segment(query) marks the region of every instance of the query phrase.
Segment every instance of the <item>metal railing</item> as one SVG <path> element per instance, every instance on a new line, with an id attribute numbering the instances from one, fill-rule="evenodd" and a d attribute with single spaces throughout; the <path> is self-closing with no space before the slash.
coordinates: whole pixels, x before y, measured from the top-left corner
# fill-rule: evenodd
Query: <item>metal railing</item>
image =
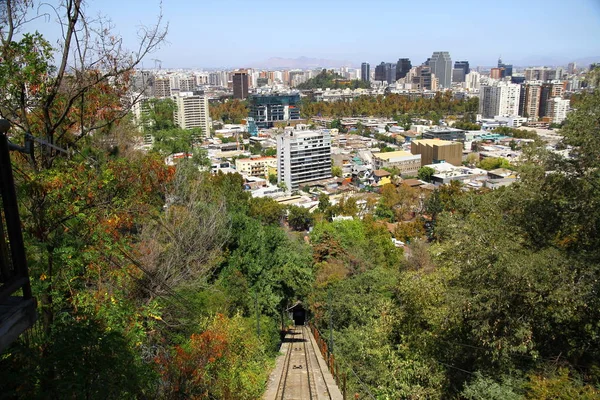
<path id="1" fill-rule="evenodd" d="M 350 366 L 345 364 L 335 357 L 333 353 L 330 351 L 328 342 L 326 338 L 312 322 L 309 322 L 309 326 L 321 353 L 327 364 L 328 368 L 335 380 L 342 393 L 344 400 L 357 399 L 376 399 L 367 386 Z"/>

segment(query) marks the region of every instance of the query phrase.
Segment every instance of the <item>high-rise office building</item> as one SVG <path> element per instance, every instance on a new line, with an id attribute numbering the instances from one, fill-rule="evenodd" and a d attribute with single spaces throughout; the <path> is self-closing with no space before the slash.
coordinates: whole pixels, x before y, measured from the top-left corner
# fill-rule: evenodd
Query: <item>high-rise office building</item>
<path id="1" fill-rule="evenodd" d="M 390 63 L 381 62 L 375 69 L 375 81 L 386 82 L 390 85 L 396 81 L 396 64 Z"/>
<path id="2" fill-rule="evenodd" d="M 233 99 L 246 99 L 248 96 L 248 75 L 246 71 L 234 72 L 232 79 L 233 83 Z"/>
<path id="3" fill-rule="evenodd" d="M 396 80 L 406 77 L 407 73 L 411 70 L 412 66 L 410 59 L 406 58 L 400 58 L 397 63 L 396 66 Z"/>
<path id="4" fill-rule="evenodd" d="M 469 62 L 467 61 L 456 61 L 454 64 L 454 68 L 457 69 L 463 69 L 464 71 L 464 75 L 466 76 L 470 71 Z"/>
<path id="5" fill-rule="evenodd" d="M 496 116 L 513 116 L 518 115 L 519 109 L 520 93 L 521 87 L 518 85 L 502 81 L 491 85 L 481 86 L 480 91 L 479 111 L 483 118 L 492 118 Z"/>
<path id="6" fill-rule="evenodd" d="M 210 118 L 208 101 L 208 97 L 201 91 L 196 91 L 194 92 L 180 92 L 173 96 L 174 101 L 176 106 L 174 118 L 176 125 L 183 129 L 200 128 L 205 136 L 210 136 Z"/>
<path id="7" fill-rule="evenodd" d="M 431 67 L 431 71 L 435 76 L 438 80 L 440 88 L 450 88 L 452 80 L 452 63 L 451 58 L 449 52 L 434 52 L 429 62 L 429 66 Z"/>
<path id="8" fill-rule="evenodd" d="M 251 95 L 249 98 L 249 116 L 253 118 L 258 128 L 269 128 L 273 127 L 275 123 L 292 121 L 300 119 L 300 111 L 299 106 L 300 98 L 299 94 L 283 94 Z"/>
<path id="9" fill-rule="evenodd" d="M 506 77 L 507 76 L 512 76 L 513 72 L 513 65 L 511 64 L 507 64 L 503 63 L 501 58 L 499 58 L 497 67 L 500 68 L 504 68 L 504 70 L 502 74 L 502 78 Z"/>
<path id="10" fill-rule="evenodd" d="M 325 130 L 323 131 L 288 131 L 282 134 L 277 137 L 277 161 L 278 183 L 285 183 L 288 190 L 297 190 L 302 183 L 329 178 L 332 176 L 331 171 L 331 137 L 329 132 Z"/>
<path id="11" fill-rule="evenodd" d="M 452 73 L 452 82 L 461 83 L 465 82 L 465 78 L 466 76 L 464 70 L 461 68 L 453 68 Z"/>
<path id="12" fill-rule="evenodd" d="M 396 82 L 396 64 L 394 63 L 386 63 L 386 80 L 388 84 L 391 84 Z"/>
<path id="13" fill-rule="evenodd" d="M 370 82 L 370 64 L 366 62 L 363 62 L 361 66 L 361 80 L 365 82 Z"/>
<path id="14" fill-rule="evenodd" d="M 575 74 L 577 69 L 577 66 L 575 62 L 572 62 L 568 64 L 567 71 L 570 74 Z"/>
<path id="15" fill-rule="evenodd" d="M 376 66 L 375 71 L 375 81 L 381 81 L 379 82 L 387 81 L 386 70 L 386 63 L 382 61 L 379 65 Z"/>

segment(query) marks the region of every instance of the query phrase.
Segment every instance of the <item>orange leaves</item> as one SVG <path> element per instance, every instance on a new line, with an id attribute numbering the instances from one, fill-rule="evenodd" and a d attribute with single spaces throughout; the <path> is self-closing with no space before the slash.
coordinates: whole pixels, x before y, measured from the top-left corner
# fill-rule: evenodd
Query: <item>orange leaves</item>
<path id="1" fill-rule="evenodd" d="M 253 330 L 252 323 L 239 316 L 231 318 L 218 314 L 202 333 L 193 334 L 185 345 L 175 347 L 171 353 L 162 354 L 155 359 L 162 381 L 161 387 L 165 389 L 162 397 L 168 398 L 231 399 L 259 398 L 262 391 L 262 384 L 267 374 L 262 375 L 266 369 L 266 364 L 253 371 L 258 366 L 250 360 L 258 361 L 263 355 L 261 346 Z"/>

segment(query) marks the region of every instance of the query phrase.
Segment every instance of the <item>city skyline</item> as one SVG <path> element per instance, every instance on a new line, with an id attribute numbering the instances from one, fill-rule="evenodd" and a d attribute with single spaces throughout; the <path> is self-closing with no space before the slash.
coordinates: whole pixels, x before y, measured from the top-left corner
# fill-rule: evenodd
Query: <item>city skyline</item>
<path id="1" fill-rule="evenodd" d="M 485 4 L 470 0 L 449 8 L 445 2 L 434 0 L 424 15 L 421 6 L 380 0 L 370 3 L 372 13 L 366 13 L 359 7 L 360 3 L 352 0 L 324 2 L 306 1 L 300 7 L 267 0 L 249 3 L 239 2 L 197 4 L 174 0 L 165 0 L 163 4 L 164 21 L 169 23 L 168 44 L 145 59 L 143 68 L 154 68 L 154 59 L 160 60 L 163 68 L 186 68 L 257 67 L 272 58 L 294 59 L 304 57 L 346 62 L 357 69 L 365 61 L 374 66 L 382 61 L 395 62 L 399 57 L 412 59 L 414 65 L 420 65 L 435 51 L 448 51 L 454 60 L 469 60 L 472 66 L 494 66 L 499 56 L 516 66 L 560 65 L 579 60 L 600 61 L 600 43 L 588 39 L 600 36 L 600 3 L 594 0 L 573 0 L 567 10 L 559 0 L 520 2 L 508 0 L 500 4 Z M 159 12 L 159 3 L 135 0 L 125 3 L 112 0 L 88 4 L 89 13 L 111 15 L 116 32 L 122 35 L 125 47 L 133 48 L 139 26 L 153 24 Z M 60 35 L 53 18 L 39 18 L 34 26 L 53 43 Z M 561 29 L 548 35 L 548 21 L 559 21 Z M 536 37 L 533 49 L 526 38 Z M 260 40 L 266 34 L 270 40 Z"/>

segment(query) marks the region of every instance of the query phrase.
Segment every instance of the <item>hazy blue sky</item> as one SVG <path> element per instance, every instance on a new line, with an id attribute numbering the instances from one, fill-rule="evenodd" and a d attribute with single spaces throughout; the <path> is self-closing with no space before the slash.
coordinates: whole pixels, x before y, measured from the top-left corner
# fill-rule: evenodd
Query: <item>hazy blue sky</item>
<path id="1" fill-rule="evenodd" d="M 494 65 L 500 53 L 504 60 L 518 65 L 562 63 L 582 58 L 600 56 L 600 0 L 464 0 L 345 0 L 314 0 L 292 1 L 270 0 L 241 1 L 235 0 L 163 0 L 164 19 L 169 22 L 168 43 L 145 62 L 145 67 L 153 67 L 152 58 L 161 59 L 164 67 L 240 67 L 275 57 L 294 57 L 304 56 L 375 64 L 384 61 L 395 61 L 400 57 L 410 57 L 414 65 L 419 64 L 437 50 L 449 51 L 453 60 L 466 59 L 473 65 Z M 134 44 L 136 28 L 141 24 L 151 24 L 158 13 L 160 3 L 156 0 L 88 0 L 88 11 L 110 16 L 127 43 Z M 52 22 L 37 21 L 36 25 L 40 31 L 50 34 Z"/>

